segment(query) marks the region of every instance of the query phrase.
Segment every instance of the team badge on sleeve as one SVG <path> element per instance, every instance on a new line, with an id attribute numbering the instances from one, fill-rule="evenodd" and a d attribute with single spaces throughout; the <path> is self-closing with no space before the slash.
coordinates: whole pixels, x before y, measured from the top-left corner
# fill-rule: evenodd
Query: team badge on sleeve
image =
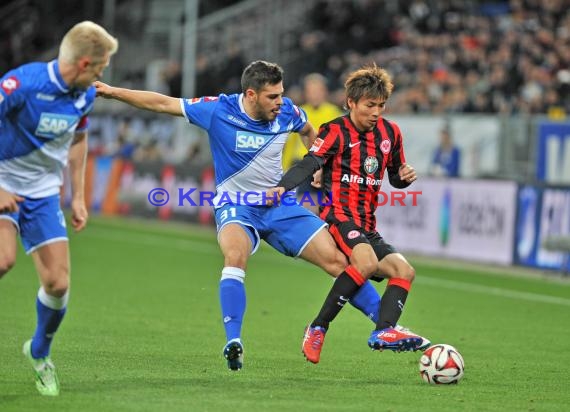
<path id="1" fill-rule="evenodd" d="M 191 105 L 200 102 L 209 102 L 216 101 L 218 100 L 218 96 L 206 96 L 202 97 L 196 97 L 189 99 L 185 99 L 187 103 L 187 104 Z"/>
<path id="2" fill-rule="evenodd" d="M 324 140 L 320 138 L 316 138 L 312 146 L 309 151 L 312 152 L 318 152 L 322 146 L 324 142 Z"/>
<path id="3" fill-rule="evenodd" d="M 0 86 L 4 91 L 8 96 L 20 86 L 20 81 L 14 76 L 12 76 L 7 78 L 2 82 Z"/>

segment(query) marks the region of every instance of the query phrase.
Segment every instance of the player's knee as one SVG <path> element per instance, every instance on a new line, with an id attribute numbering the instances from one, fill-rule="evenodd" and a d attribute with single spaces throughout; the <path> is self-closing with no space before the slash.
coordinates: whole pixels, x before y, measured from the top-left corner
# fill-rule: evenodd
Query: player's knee
<path id="1" fill-rule="evenodd" d="M 378 259 L 372 248 L 366 244 L 358 244 L 353 250 L 350 260 L 351 265 L 356 268 L 363 277 L 367 279 L 376 274 L 378 269 Z"/>
<path id="2" fill-rule="evenodd" d="M 6 256 L 0 255 L 0 278 L 2 278 L 6 273 L 10 271 L 15 264 L 15 257 L 10 256 Z"/>
<path id="3" fill-rule="evenodd" d="M 61 264 L 51 269 L 48 273 L 44 273 L 42 277 L 43 280 L 42 283 L 45 290 L 48 295 L 55 296 L 59 297 L 65 294 L 69 287 L 69 266 L 65 264 Z"/>
<path id="4" fill-rule="evenodd" d="M 410 282 L 410 283 L 414 281 L 415 277 L 415 270 L 412 266 L 407 263 L 399 265 L 396 269 L 396 272 L 394 278 L 398 278 L 406 280 Z"/>
<path id="5" fill-rule="evenodd" d="M 247 253 L 243 251 L 237 249 L 233 249 L 225 252 L 224 261 L 225 259 L 225 266 L 236 267 L 244 268 L 246 266 L 248 257 L 249 257 Z"/>
<path id="6" fill-rule="evenodd" d="M 367 259 L 359 261 L 353 265 L 361 274 L 365 278 L 369 278 L 377 273 L 378 265 L 378 261 L 375 259 Z"/>
<path id="7" fill-rule="evenodd" d="M 69 281 L 66 277 L 66 279 L 56 280 L 51 280 L 43 283 L 43 287 L 47 294 L 53 296 L 58 297 L 62 297 L 66 293 L 69 288 Z"/>

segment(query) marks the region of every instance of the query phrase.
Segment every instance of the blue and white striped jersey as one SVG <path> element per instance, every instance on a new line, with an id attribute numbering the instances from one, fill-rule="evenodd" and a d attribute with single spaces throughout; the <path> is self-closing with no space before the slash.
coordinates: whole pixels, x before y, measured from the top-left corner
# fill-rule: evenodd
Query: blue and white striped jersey
<path id="1" fill-rule="evenodd" d="M 0 80 L 0 185 L 3 189 L 26 197 L 39 198 L 57 194 L 63 181 L 63 170 L 67 164 L 69 149 L 75 132 L 86 130 L 88 126 L 87 114 L 91 111 L 95 98 L 95 88 L 91 87 L 86 90 L 70 89 L 65 83 L 59 71 L 58 64 L 56 60 L 47 63 L 29 63 L 8 72 Z"/>
<path id="2" fill-rule="evenodd" d="M 181 99 L 182 110 L 188 121 L 204 129 L 208 132 L 214 164 L 217 194 L 213 201 L 213 205 L 220 206 L 226 203 L 238 204 L 246 192 L 255 192 L 248 199 L 249 204 L 263 201 L 261 194 L 276 186 L 282 175 L 282 155 L 283 147 L 290 133 L 299 131 L 305 126 L 307 119 L 305 112 L 294 104 L 289 98 L 284 98 L 279 115 L 271 122 L 254 120 L 247 115 L 243 106 L 243 94 L 226 95 L 222 94 L 216 97 L 204 97 L 192 99 Z"/>

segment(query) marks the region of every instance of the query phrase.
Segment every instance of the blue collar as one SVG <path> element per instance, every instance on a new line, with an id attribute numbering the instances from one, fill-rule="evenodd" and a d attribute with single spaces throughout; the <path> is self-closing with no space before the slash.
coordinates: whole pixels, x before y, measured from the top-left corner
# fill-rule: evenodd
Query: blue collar
<path id="1" fill-rule="evenodd" d="M 69 86 L 65 82 L 60 72 L 58 62 L 57 60 L 53 60 L 48 63 L 48 72 L 50 80 L 55 84 L 58 89 L 65 93 L 69 93 Z"/>

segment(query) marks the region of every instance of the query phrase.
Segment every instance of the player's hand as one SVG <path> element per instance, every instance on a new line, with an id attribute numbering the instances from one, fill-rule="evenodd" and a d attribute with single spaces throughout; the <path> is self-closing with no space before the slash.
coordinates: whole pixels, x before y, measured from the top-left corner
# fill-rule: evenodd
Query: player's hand
<path id="1" fill-rule="evenodd" d="M 84 200 L 72 200 L 71 207 L 72 213 L 71 220 L 72 226 L 75 232 L 78 232 L 84 229 L 87 223 L 88 218 L 88 214 L 86 206 Z"/>
<path id="2" fill-rule="evenodd" d="M 401 165 L 398 172 L 399 174 L 400 179 L 407 182 L 407 183 L 411 183 L 417 180 L 417 174 L 415 170 L 411 165 L 407 164 L 402 164 L 404 165 Z"/>
<path id="3" fill-rule="evenodd" d="M 319 189 L 322 187 L 322 168 L 318 170 L 313 174 L 313 180 L 311 183 L 312 186 Z"/>
<path id="4" fill-rule="evenodd" d="M 6 191 L 0 188 L 0 213 L 11 213 L 19 211 L 18 203 L 23 202 L 24 198 L 15 194 Z"/>
<path id="5" fill-rule="evenodd" d="M 276 187 L 269 189 L 266 193 L 266 206 L 271 206 L 278 205 L 282 195 L 286 192 L 284 187 Z"/>
<path id="6" fill-rule="evenodd" d="M 99 97 L 108 98 L 112 98 L 112 90 L 113 88 L 107 84 L 100 81 L 95 81 L 93 84 L 96 90 L 96 96 Z"/>

